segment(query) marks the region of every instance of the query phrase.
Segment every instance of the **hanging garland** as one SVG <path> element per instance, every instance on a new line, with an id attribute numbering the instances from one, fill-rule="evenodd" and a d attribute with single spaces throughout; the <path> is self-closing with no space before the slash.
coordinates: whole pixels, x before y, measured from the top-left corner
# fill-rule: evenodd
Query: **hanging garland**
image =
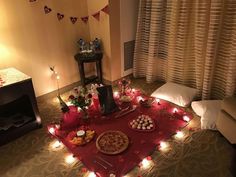
<path id="1" fill-rule="evenodd" d="M 96 12 L 91 15 L 92 17 L 99 21 L 100 19 L 100 13 L 101 11 L 106 14 L 109 15 L 109 6 L 107 5 L 100 10 Z M 76 16 L 70 16 L 69 19 L 73 25 L 74 24 L 75 24 L 79 18 Z M 48 14 L 52 12 L 52 8 L 51 8 L 46 5 L 44 7 L 44 13 L 47 14 Z M 65 14 L 58 12 L 57 13 L 57 18 L 60 22 L 65 16 Z M 89 18 L 89 16 L 82 16 L 84 17 L 80 17 L 81 21 L 82 21 L 86 24 L 88 22 Z M 29 0 L 30 3 L 33 3 L 37 1 L 38 0 Z"/>

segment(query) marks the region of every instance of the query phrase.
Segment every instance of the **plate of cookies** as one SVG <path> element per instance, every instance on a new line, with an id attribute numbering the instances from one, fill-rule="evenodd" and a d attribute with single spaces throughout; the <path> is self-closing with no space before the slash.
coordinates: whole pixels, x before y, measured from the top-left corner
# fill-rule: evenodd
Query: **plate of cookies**
<path id="1" fill-rule="evenodd" d="M 147 115 L 141 114 L 143 115 L 139 115 L 138 118 L 131 120 L 128 124 L 130 128 L 137 131 L 146 132 L 150 132 L 154 130 L 155 130 L 155 123 L 153 119 Z"/>

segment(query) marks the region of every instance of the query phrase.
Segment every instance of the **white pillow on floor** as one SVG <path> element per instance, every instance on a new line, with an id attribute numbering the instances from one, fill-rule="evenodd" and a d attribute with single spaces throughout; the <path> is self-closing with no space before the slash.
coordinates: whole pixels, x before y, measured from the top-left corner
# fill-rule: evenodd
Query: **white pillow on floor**
<path id="1" fill-rule="evenodd" d="M 151 94 L 151 96 L 162 99 L 166 100 L 175 104 L 183 107 L 187 107 L 192 101 L 197 94 L 197 89 L 192 88 L 178 84 L 168 82 L 156 90 Z"/>
<path id="2" fill-rule="evenodd" d="M 216 122 L 218 115 L 220 111 L 221 105 L 221 100 L 205 100 L 203 101 L 196 101 L 192 102 L 191 106 L 194 111 L 197 115 L 201 117 L 201 129 L 207 129 L 216 130 Z"/>

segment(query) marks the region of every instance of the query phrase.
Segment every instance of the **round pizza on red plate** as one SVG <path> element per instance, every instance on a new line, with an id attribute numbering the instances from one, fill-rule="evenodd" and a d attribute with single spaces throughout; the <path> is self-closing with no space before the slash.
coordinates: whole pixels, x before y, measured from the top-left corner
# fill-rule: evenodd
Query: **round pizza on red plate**
<path id="1" fill-rule="evenodd" d="M 96 146 L 99 151 L 105 154 L 113 155 L 118 154 L 122 152 L 127 149 L 127 148 L 129 144 L 129 140 L 127 136 L 127 135 L 120 131 L 116 131 L 110 130 L 108 131 L 106 131 L 99 135 L 99 136 L 96 141 Z"/>

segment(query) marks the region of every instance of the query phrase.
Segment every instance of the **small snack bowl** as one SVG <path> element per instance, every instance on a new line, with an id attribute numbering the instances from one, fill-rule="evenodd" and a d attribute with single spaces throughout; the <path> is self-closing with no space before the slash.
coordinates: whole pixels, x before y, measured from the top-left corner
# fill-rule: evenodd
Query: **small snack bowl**
<path id="1" fill-rule="evenodd" d="M 80 131 L 76 131 L 78 132 L 76 133 L 78 137 L 84 137 L 85 135 L 85 131 L 83 130 L 78 130 Z"/>

